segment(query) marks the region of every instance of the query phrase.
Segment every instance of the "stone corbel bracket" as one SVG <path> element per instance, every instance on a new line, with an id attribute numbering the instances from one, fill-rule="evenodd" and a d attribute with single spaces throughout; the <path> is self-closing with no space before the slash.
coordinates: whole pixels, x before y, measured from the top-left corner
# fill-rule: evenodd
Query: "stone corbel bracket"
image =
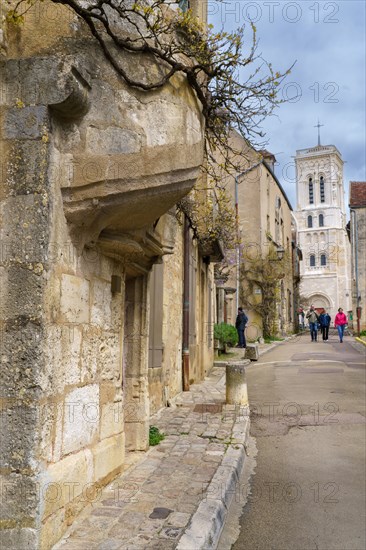
<path id="1" fill-rule="evenodd" d="M 159 263 L 164 255 L 173 253 L 175 241 L 172 237 L 172 227 L 175 222 L 172 217 L 167 214 L 159 218 L 158 227 L 152 227 L 127 233 L 121 233 L 105 230 L 100 234 L 96 247 L 102 254 L 120 262 L 125 266 L 127 278 L 142 275 L 148 272 L 154 263 Z"/>
<path id="2" fill-rule="evenodd" d="M 88 111 L 90 107 L 89 94 L 91 87 L 85 78 L 80 73 L 75 66 L 72 66 L 70 72 L 66 78 L 65 87 L 66 97 L 61 101 L 49 104 L 49 108 L 53 114 L 66 120 L 73 120 L 83 117 Z"/>

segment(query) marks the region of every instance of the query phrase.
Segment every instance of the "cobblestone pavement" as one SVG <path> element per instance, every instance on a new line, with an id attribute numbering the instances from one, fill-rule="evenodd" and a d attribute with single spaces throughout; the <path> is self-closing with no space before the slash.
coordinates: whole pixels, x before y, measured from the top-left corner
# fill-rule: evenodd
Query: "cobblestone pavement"
<path id="1" fill-rule="evenodd" d="M 165 434 L 165 439 L 146 453 L 138 461 L 103 490 L 96 500 L 77 519 L 64 537 L 53 548 L 59 550 L 133 550 L 143 548 L 168 550 L 176 547 L 201 502 L 218 495 L 211 495 L 209 485 L 215 475 L 218 480 L 229 460 L 232 467 L 232 453 L 244 455 L 244 439 L 249 427 L 247 406 L 239 410 L 225 404 L 225 368 L 215 366 L 203 383 L 192 385 L 190 391 L 179 394 L 173 407 L 165 408 L 152 418 L 150 422 Z M 219 490 L 217 482 L 214 489 Z"/>

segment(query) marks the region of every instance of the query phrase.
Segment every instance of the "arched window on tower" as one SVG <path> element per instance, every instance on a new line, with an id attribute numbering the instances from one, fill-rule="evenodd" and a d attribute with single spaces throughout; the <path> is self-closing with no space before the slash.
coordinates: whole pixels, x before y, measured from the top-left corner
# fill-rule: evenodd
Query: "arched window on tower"
<path id="1" fill-rule="evenodd" d="M 312 204 L 314 203 L 314 188 L 312 179 L 310 176 L 309 181 L 309 203 Z"/>
<path id="2" fill-rule="evenodd" d="M 315 265 L 315 256 L 316 255 L 312 254 L 310 256 L 310 267 L 315 267 L 316 263 Z"/>
<path id="3" fill-rule="evenodd" d="M 309 215 L 307 219 L 307 226 L 308 228 L 312 228 L 313 226 L 313 219 L 311 215 Z"/>
<path id="4" fill-rule="evenodd" d="M 325 187 L 324 178 L 322 175 L 320 178 L 320 202 L 323 203 L 325 202 Z"/>
<path id="5" fill-rule="evenodd" d="M 326 266 L 327 264 L 326 258 L 326 254 L 321 254 L 320 261 L 321 266 Z"/>
<path id="6" fill-rule="evenodd" d="M 323 214 L 319 214 L 319 227 L 324 227 L 324 216 Z"/>

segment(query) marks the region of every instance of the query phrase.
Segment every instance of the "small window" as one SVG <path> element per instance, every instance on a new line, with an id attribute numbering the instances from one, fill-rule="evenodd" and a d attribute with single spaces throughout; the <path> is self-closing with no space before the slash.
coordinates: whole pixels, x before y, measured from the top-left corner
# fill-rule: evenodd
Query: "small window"
<path id="1" fill-rule="evenodd" d="M 320 178 L 320 199 L 321 203 L 324 203 L 325 201 L 325 188 L 324 179 L 322 175 Z"/>
<path id="2" fill-rule="evenodd" d="M 307 224 L 308 228 L 312 228 L 313 226 L 313 220 L 311 215 L 309 215 L 307 219 Z"/>
<path id="3" fill-rule="evenodd" d="M 324 216 L 323 214 L 319 214 L 319 227 L 324 227 Z"/>
<path id="4" fill-rule="evenodd" d="M 314 191 L 312 179 L 313 178 L 309 178 L 309 203 L 312 204 L 314 203 Z"/>
<path id="5" fill-rule="evenodd" d="M 312 254 L 310 256 L 310 267 L 315 267 L 316 263 L 315 265 L 315 256 L 316 255 Z"/>
<path id="6" fill-rule="evenodd" d="M 326 256 L 325 254 L 321 254 L 320 260 L 321 266 L 326 266 L 327 264 L 326 260 Z"/>

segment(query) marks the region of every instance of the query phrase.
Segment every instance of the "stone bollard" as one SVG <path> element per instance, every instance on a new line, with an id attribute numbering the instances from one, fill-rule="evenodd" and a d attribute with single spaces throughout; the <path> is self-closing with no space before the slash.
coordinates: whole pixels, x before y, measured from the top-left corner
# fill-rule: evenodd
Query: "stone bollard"
<path id="1" fill-rule="evenodd" d="M 259 352 L 258 345 L 257 343 L 253 343 L 251 344 L 247 344 L 246 351 L 245 349 L 245 354 L 244 358 L 253 361 L 257 361 L 259 357 Z"/>
<path id="2" fill-rule="evenodd" d="M 245 360 L 244 361 L 232 363 L 227 363 L 226 368 L 226 404 L 235 405 L 248 405 L 248 397 L 246 380 L 245 373 L 245 366 L 251 363 Z"/>

